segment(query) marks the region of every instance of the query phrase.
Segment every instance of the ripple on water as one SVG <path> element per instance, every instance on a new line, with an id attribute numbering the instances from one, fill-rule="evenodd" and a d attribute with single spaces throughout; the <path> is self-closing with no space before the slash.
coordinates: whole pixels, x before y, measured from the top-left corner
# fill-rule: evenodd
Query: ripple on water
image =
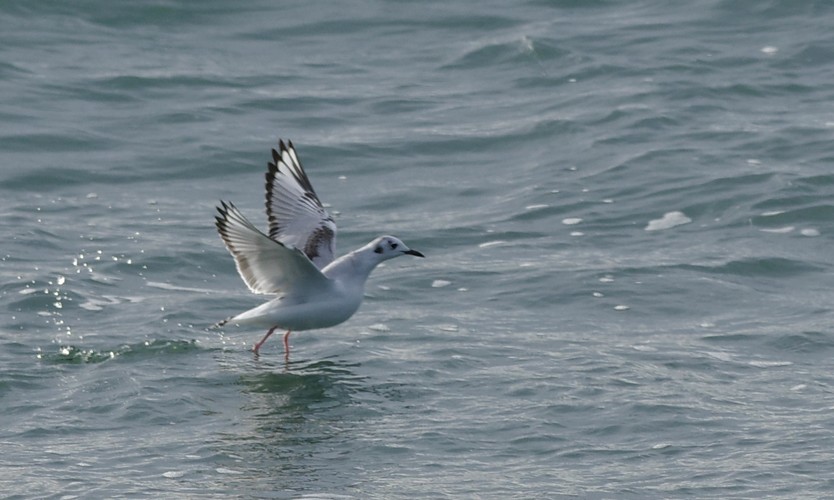
<path id="1" fill-rule="evenodd" d="M 62 345 L 58 347 L 56 352 L 48 353 L 41 353 L 37 356 L 46 362 L 58 364 L 80 364 L 99 363 L 119 358 L 141 359 L 148 357 L 173 354 L 183 354 L 201 349 L 198 340 L 168 340 L 154 339 L 135 344 L 121 346 L 111 350 L 105 349 L 87 349 L 71 345 Z"/>

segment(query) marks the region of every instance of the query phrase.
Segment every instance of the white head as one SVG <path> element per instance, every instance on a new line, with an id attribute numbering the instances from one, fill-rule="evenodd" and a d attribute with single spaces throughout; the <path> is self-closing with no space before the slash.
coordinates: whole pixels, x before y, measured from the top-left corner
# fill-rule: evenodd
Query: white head
<path id="1" fill-rule="evenodd" d="M 422 253 L 411 249 L 396 237 L 390 236 L 381 236 L 371 241 L 367 246 L 370 250 L 377 258 L 379 262 L 397 257 L 403 255 L 410 255 L 420 257 L 425 257 Z"/>

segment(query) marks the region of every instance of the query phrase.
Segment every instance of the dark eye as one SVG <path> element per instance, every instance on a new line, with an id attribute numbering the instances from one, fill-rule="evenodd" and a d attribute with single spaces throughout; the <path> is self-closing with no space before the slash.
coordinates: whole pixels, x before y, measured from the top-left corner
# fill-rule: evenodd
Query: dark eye
<path id="1" fill-rule="evenodd" d="M 392 249 L 396 249 L 398 246 L 398 244 L 396 243 L 392 243 L 391 246 Z"/>
<path id="2" fill-rule="evenodd" d="M 375 248 L 374 252 L 378 254 L 380 254 L 384 251 L 383 250 L 381 246 L 379 246 Z"/>

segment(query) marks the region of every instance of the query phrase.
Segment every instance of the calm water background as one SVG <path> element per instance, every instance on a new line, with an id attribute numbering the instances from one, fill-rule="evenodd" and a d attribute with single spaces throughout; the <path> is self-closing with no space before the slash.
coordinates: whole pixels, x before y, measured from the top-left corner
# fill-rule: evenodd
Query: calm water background
<path id="1" fill-rule="evenodd" d="M 251 498 L 590 498 L 829 497 L 834 495 L 834 251 L 834 4 L 827 1 L 649 1 L 405 2 L 109 2 L 9 1 L 0 4 L 0 438 L 0 488 L 13 498 Z M 212 225 L 216 201 L 229 198 L 263 228 L 263 171 L 278 137 L 293 139 L 320 196 L 337 215 L 342 253 L 382 233 L 396 234 L 429 258 L 394 260 L 373 274 L 361 312 L 340 327 L 294 335 L 292 361 L 284 365 L 280 341 L 269 342 L 257 361 L 248 350 L 262 330 L 206 330 L 215 321 L 260 302 L 246 290 Z"/>

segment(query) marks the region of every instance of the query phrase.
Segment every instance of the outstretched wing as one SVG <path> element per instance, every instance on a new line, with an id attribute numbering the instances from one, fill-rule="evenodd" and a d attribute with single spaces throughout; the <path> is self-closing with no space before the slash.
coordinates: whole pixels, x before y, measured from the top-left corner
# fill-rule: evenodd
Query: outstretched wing
<path id="1" fill-rule="evenodd" d="M 266 175 L 266 209 L 269 226 L 269 237 L 286 245 L 299 248 L 320 270 L 334 260 L 335 253 L 336 225 L 332 217 L 323 207 L 302 167 L 291 141 L 286 144 L 279 139 L 279 151 L 272 150 L 273 161 L 269 163 Z"/>
<path id="2" fill-rule="evenodd" d="M 303 295 L 328 288 L 330 281 L 300 250 L 288 247 L 266 236 L 247 220 L 232 203 L 221 202 L 222 206 L 217 208 L 219 214 L 216 218 L 217 229 L 227 248 L 234 258 L 238 272 L 253 293 L 267 294 Z"/>

